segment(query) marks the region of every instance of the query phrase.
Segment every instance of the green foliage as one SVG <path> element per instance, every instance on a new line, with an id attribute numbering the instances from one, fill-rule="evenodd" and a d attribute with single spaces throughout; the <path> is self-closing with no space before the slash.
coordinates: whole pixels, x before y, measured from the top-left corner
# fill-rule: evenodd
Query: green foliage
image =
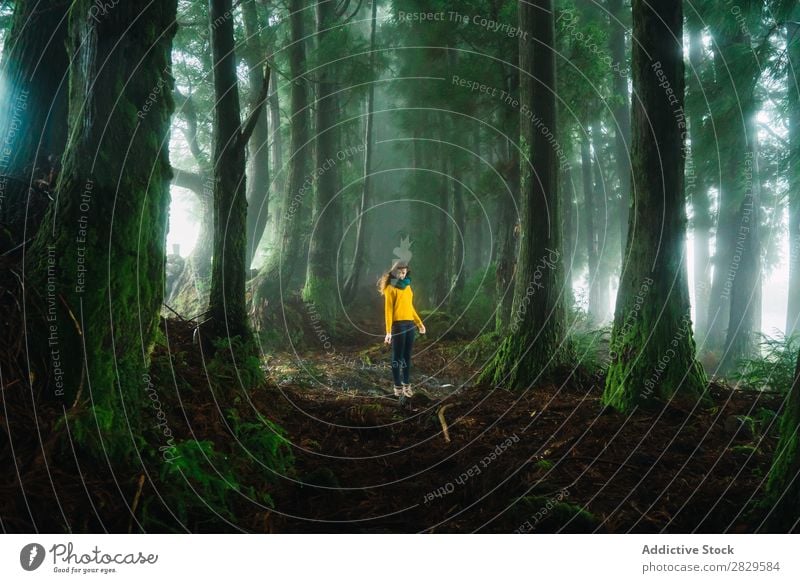
<path id="1" fill-rule="evenodd" d="M 584 316 L 573 321 L 569 337 L 574 349 L 579 363 L 590 375 L 604 375 L 610 362 L 609 353 L 609 346 L 611 335 L 611 324 L 597 328 L 592 327 L 592 323 L 588 319 Z"/>
<path id="2" fill-rule="evenodd" d="M 285 430 L 256 411 L 257 422 L 243 421 L 236 409 L 229 409 L 228 417 L 232 424 L 235 438 L 240 446 L 252 457 L 269 470 L 264 477 L 273 483 L 277 477 L 288 472 L 293 465 L 294 459 Z"/>
<path id="3" fill-rule="evenodd" d="M 208 376 L 211 382 L 228 381 L 234 381 L 243 389 L 253 388 L 263 383 L 265 377 L 260 358 L 260 349 L 255 339 L 245 340 L 238 336 L 229 337 L 221 338 L 214 341 L 216 352 L 207 366 Z"/>
<path id="4" fill-rule="evenodd" d="M 758 390 L 774 390 L 786 393 L 792 385 L 800 342 L 800 334 L 787 337 L 783 335 L 773 338 L 761 334 L 760 349 L 760 356 L 739 361 L 739 370 L 731 376 L 739 385 L 749 389 Z"/>
<path id="5" fill-rule="evenodd" d="M 554 496 L 534 495 L 521 498 L 514 506 L 514 516 L 521 524 L 520 529 L 524 532 L 553 532 L 576 533 L 589 533 L 595 530 L 599 524 L 599 520 L 595 516 L 578 505 L 562 501 L 564 493 L 560 493 Z"/>
<path id="6" fill-rule="evenodd" d="M 119 420 L 117 420 L 113 409 L 105 405 L 97 404 L 66 411 L 65 415 L 59 418 L 53 427 L 57 431 L 68 430 L 69 436 L 73 443 L 92 458 L 100 460 L 107 456 L 118 459 L 128 458 L 133 450 L 133 445 L 130 440 L 119 434 Z"/>

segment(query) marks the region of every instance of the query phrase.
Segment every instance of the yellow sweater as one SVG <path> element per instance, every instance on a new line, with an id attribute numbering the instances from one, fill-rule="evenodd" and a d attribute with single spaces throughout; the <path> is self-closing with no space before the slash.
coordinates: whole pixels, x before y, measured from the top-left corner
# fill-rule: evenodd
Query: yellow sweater
<path id="1" fill-rule="evenodd" d="M 391 331 L 392 323 L 399 320 L 413 320 L 418 327 L 422 325 L 422 321 L 413 306 L 413 292 L 409 284 L 402 290 L 388 284 L 384 290 L 385 302 L 385 315 L 386 333 L 390 335 Z"/>

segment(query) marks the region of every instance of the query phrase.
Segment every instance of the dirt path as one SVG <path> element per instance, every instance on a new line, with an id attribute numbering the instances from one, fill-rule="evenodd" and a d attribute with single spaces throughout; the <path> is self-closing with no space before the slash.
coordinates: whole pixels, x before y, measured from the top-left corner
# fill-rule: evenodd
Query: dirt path
<path id="1" fill-rule="evenodd" d="M 377 344 L 340 353 L 276 354 L 269 359 L 272 409 L 293 440 L 298 482 L 285 484 L 275 496 L 276 508 L 268 519 L 273 532 L 636 532 L 749 531 L 758 526 L 747 513 L 761 493 L 775 438 L 732 433 L 724 425 L 734 416 L 776 406 L 750 395 L 715 386 L 716 408 L 693 412 L 675 408 L 627 417 L 601 411 L 599 385 L 569 381 L 559 386 L 543 386 L 521 393 L 475 387 L 470 378 L 477 371 L 468 361 L 451 358 L 467 345 L 440 343 L 417 352 L 411 375 L 419 390 L 406 409 L 390 396 L 391 382 L 387 351 Z"/>

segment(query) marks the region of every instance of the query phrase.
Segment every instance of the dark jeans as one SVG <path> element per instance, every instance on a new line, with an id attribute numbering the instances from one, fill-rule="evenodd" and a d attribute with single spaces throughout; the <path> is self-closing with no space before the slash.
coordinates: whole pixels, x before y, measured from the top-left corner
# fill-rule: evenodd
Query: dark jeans
<path id="1" fill-rule="evenodd" d="M 412 351 L 416 330 L 416 326 L 412 320 L 397 320 L 392 325 L 392 336 L 391 340 L 392 358 L 392 373 L 395 386 L 401 386 L 401 374 L 402 376 L 402 383 L 408 384 Z"/>

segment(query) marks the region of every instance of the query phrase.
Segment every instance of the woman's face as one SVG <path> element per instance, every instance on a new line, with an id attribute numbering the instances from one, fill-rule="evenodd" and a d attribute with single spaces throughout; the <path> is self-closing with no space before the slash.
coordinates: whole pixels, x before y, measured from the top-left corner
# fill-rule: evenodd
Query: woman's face
<path id="1" fill-rule="evenodd" d="M 406 276 L 408 269 L 407 267 L 399 267 L 401 268 L 397 268 L 397 271 L 399 279 L 404 279 Z"/>

